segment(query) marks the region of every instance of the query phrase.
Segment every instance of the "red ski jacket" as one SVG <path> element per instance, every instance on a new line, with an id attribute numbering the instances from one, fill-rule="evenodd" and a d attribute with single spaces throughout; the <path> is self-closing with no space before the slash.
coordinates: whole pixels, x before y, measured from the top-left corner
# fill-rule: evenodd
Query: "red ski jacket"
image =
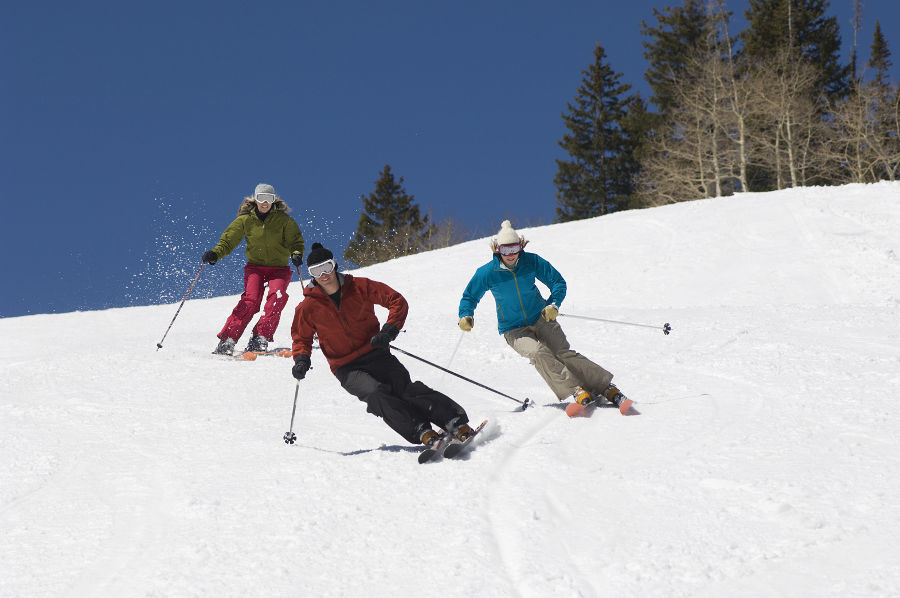
<path id="1" fill-rule="evenodd" d="M 339 273 L 341 284 L 341 297 L 339 309 L 323 290 L 312 282 L 303 289 L 304 298 L 296 308 L 291 329 L 293 357 L 299 354 L 311 355 L 314 334 L 318 336 L 319 347 L 326 358 L 333 373 L 342 366 L 373 350 L 369 340 L 381 330 L 374 308 L 375 303 L 389 310 L 386 321 L 402 329 L 408 313 L 408 303 L 401 294 L 385 284 L 365 278 Z"/>

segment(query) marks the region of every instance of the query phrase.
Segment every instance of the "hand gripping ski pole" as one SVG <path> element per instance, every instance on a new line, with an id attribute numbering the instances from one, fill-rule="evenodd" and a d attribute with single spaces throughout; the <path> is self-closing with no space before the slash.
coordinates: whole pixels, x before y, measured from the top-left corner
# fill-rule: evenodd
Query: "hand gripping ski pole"
<path id="1" fill-rule="evenodd" d="M 523 411 L 534 403 L 528 398 L 523 401 L 515 398 L 478 382 L 468 378 L 432 362 L 413 354 L 403 350 L 391 344 L 390 348 L 403 354 L 411 357 L 464 380 L 485 389 L 521 404 L 521 409 Z"/>
<path id="2" fill-rule="evenodd" d="M 206 264 L 202 262 L 187 292 L 181 302 L 181 303 L 168 327 L 159 343 L 157 343 L 157 351 L 163 347 L 163 342 L 178 315 L 186 300 L 190 294 L 203 268 Z"/>
<path id="3" fill-rule="evenodd" d="M 563 313 L 559 313 L 558 316 L 562 316 L 579 319 L 612 323 L 634 326 L 652 328 L 657 329 L 661 329 L 666 336 L 671 332 L 672 328 L 669 323 L 665 323 L 663 326 L 643 324 L 592 317 L 569 314 Z"/>

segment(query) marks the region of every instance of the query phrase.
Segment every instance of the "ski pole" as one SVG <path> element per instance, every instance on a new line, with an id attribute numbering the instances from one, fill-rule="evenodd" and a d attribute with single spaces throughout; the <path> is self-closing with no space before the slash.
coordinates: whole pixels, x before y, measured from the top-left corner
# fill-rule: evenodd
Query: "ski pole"
<path id="1" fill-rule="evenodd" d="M 445 367 L 449 368 L 451 365 L 465 334 L 465 331 L 460 331 L 460 336 L 453 351 L 447 361 Z M 440 377 L 440 383 L 443 384 L 445 376 Z"/>
<path id="2" fill-rule="evenodd" d="M 296 440 L 296 436 L 292 431 L 296 409 L 298 395 L 299 393 L 300 382 L 298 379 L 296 386 L 294 399 L 293 404 L 291 419 L 289 431 L 285 433 L 283 439 L 286 444 L 294 444 Z"/>
<path id="3" fill-rule="evenodd" d="M 411 357 L 471 383 L 509 399 L 521 404 L 523 411 L 534 403 L 528 398 L 523 401 L 506 394 L 473 380 L 459 374 L 423 358 L 403 350 L 393 345 L 389 345 L 391 349 L 395 350 L 403 354 Z"/>
<path id="4" fill-rule="evenodd" d="M 178 315 L 186 300 L 190 294 L 205 264 L 206 263 L 201 263 L 200 267 L 197 272 L 187 292 L 181 302 L 181 303 L 168 327 L 159 343 L 157 343 L 157 351 L 163 347 L 163 342 Z"/>
<path id="5" fill-rule="evenodd" d="M 606 319 L 569 314 L 560 313 L 557 315 L 573 318 L 595 321 L 614 323 L 641 327 L 645 327 L 657 329 L 661 329 L 666 336 L 671 332 L 672 328 L 669 323 L 665 323 L 663 326 L 642 324 L 638 323 L 629 322 Z"/>
<path id="6" fill-rule="evenodd" d="M 460 331 L 460 335 L 455 347 L 448 360 L 445 367 L 449 368 L 453 361 L 457 352 L 466 333 L 464 331 Z"/>

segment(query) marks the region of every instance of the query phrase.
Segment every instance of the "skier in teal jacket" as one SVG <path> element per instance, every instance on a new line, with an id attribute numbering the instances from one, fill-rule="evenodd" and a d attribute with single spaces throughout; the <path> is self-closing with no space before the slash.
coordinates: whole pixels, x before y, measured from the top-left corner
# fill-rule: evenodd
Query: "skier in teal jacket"
<path id="1" fill-rule="evenodd" d="M 489 289 L 492 293 L 496 304 L 498 330 L 500 334 L 532 324 L 539 318 L 548 305 L 560 306 L 566 294 L 566 283 L 561 274 L 546 260 L 537 254 L 521 251 L 515 253 L 512 267 L 508 266 L 500 253 L 495 251 L 493 259 L 479 268 L 464 291 L 460 305 L 460 317 L 471 316 L 480 300 Z M 535 280 L 542 282 L 550 289 L 550 298 L 544 299 L 535 284 Z"/>
<path id="2" fill-rule="evenodd" d="M 463 292 L 459 307 L 459 328 L 469 332 L 474 325 L 474 310 L 487 291 L 491 292 L 495 300 L 498 331 L 516 352 L 529 359 L 560 401 L 572 396 L 579 404 L 587 404 L 602 397 L 621 407 L 632 404 L 612 382 L 613 375 L 602 367 L 570 348 L 564 332 L 556 319 L 566 294 L 566 283 L 562 275 L 546 260 L 537 254 L 523 251 L 527 241 L 513 229 L 509 220 L 502 223 L 498 236 L 491 243 L 493 254 L 491 261 L 478 268 Z M 535 283 L 536 279 L 548 287 L 551 296 L 544 299 Z"/>

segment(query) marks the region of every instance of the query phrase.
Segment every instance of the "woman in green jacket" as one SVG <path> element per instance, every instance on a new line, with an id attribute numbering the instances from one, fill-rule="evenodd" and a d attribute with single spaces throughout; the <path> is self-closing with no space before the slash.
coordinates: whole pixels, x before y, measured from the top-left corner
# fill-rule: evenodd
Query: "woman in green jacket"
<path id="1" fill-rule="evenodd" d="M 247 351 L 265 351 L 272 339 L 279 322 L 281 313 L 288 300 L 287 287 L 292 277 L 289 261 L 296 266 L 302 264 L 304 241 L 298 225 L 287 213 L 290 209 L 269 184 L 261 183 L 256 186 L 253 196 L 244 198 L 239 208 L 237 217 L 225 230 L 216 246 L 202 255 L 202 262 L 213 264 L 230 253 L 246 238 L 246 257 L 248 261 L 244 269 L 244 292 L 218 336 L 220 340 L 213 353 L 232 355 L 236 343 L 256 313 L 260 311 L 265 284 L 269 283 L 263 315 L 252 329 L 252 335 L 247 347 Z"/>

